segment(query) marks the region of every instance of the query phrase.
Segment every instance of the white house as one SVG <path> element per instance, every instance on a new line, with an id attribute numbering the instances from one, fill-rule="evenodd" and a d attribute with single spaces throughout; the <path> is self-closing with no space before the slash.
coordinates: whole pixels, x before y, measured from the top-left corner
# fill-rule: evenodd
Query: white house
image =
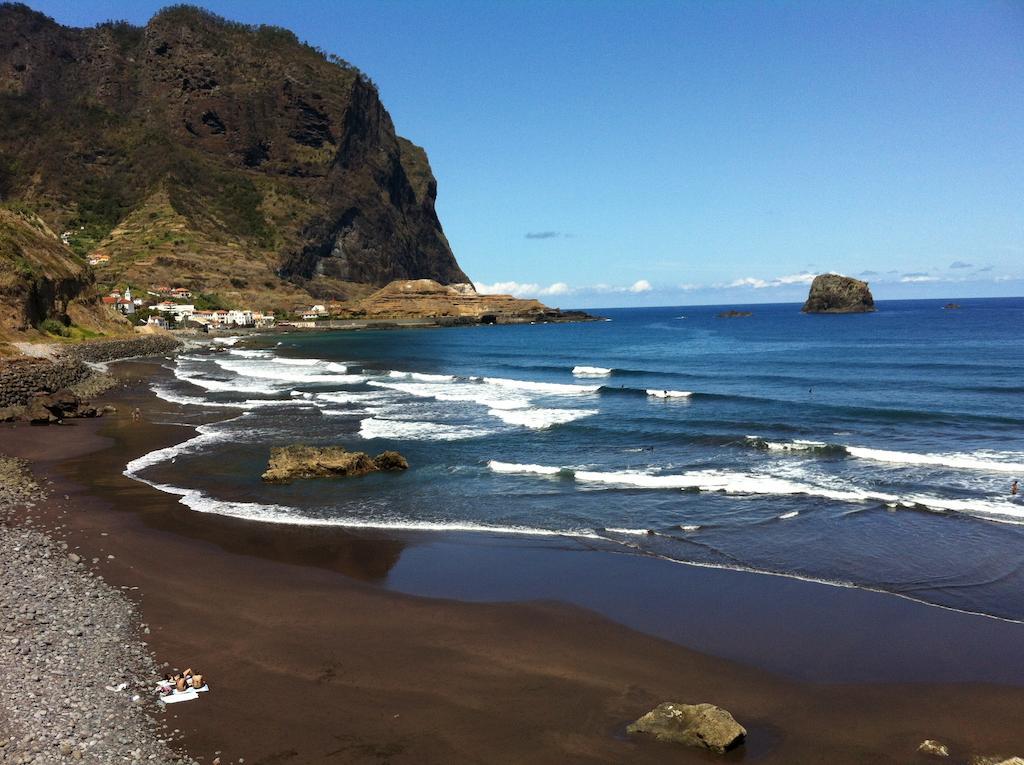
<path id="1" fill-rule="evenodd" d="M 251 326 L 254 324 L 253 313 L 251 310 L 228 310 L 225 323 L 229 325 L 233 324 L 237 326 Z"/>
<path id="2" fill-rule="evenodd" d="M 147 320 L 147 325 L 157 327 L 161 329 L 168 329 L 169 327 L 167 320 L 162 317 L 158 316 L 150 316 Z"/>

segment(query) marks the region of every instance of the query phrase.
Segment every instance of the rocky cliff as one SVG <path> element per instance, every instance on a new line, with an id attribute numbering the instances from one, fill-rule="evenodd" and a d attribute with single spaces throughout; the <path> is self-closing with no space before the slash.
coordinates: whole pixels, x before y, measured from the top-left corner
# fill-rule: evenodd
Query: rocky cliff
<path id="1" fill-rule="evenodd" d="M 122 322 L 100 304 L 94 288 L 92 272 L 83 260 L 61 243 L 58 237 L 36 216 L 0 208 L 0 341 L 31 339 L 46 334 L 47 330 L 69 336 L 73 334 L 119 334 L 131 330 L 126 322 Z"/>
<path id="2" fill-rule="evenodd" d="M 109 262 L 96 266 L 102 283 L 127 280 L 140 286 L 169 282 L 220 295 L 228 303 L 294 304 L 297 297 L 359 298 L 396 279 L 428 278 L 443 284 L 470 282 L 455 260 L 434 209 L 437 187 L 424 150 L 398 135 L 372 81 L 347 63 L 302 43 L 287 29 L 236 24 L 194 7 L 173 6 L 157 13 L 144 28 L 112 22 L 86 29 L 67 28 L 21 4 L 0 4 L 0 199 L 33 209 L 80 254 L 108 254 Z"/>
<path id="3" fill-rule="evenodd" d="M 874 301 L 867 283 L 853 278 L 836 274 L 822 274 L 815 277 L 811 285 L 808 297 L 802 309 L 806 313 L 850 313 L 871 312 L 875 310 Z"/>

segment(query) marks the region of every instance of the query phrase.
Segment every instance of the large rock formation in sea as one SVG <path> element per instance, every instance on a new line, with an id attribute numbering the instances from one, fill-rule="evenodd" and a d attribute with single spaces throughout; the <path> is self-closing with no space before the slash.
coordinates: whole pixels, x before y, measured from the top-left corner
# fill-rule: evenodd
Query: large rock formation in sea
<path id="1" fill-rule="evenodd" d="M 262 475 L 263 481 L 275 483 L 287 483 L 297 478 L 353 477 L 365 475 L 372 472 L 406 470 L 409 466 L 407 461 L 399 452 L 385 451 L 373 458 L 362 452 L 353 452 L 339 446 L 316 447 L 298 444 L 288 446 L 272 447 L 267 469 Z"/>
<path id="2" fill-rule="evenodd" d="M 198 8 L 176 5 L 158 12 L 144 28 L 116 21 L 85 29 L 67 28 L 22 4 L 0 4 L 0 201 L 33 210 L 79 254 L 110 257 L 96 266 L 100 283 L 179 284 L 218 296 L 226 303 L 288 308 L 308 298 L 360 299 L 396 279 L 430 279 L 444 285 L 470 283 L 454 258 L 434 209 L 437 185 L 424 150 L 398 134 L 370 78 L 344 61 L 305 44 L 284 28 L 235 24 Z"/>
<path id="3" fill-rule="evenodd" d="M 822 274 L 815 277 L 811 285 L 808 297 L 802 309 L 806 313 L 852 313 L 871 312 L 875 310 L 873 298 L 866 282 L 837 274 Z"/>

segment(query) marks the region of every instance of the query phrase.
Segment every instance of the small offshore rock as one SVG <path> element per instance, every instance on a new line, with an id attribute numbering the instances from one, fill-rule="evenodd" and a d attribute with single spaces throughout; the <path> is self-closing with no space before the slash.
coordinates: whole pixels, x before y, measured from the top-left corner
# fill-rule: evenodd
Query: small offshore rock
<path id="1" fill-rule="evenodd" d="M 860 313 L 876 311 L 874 301 L 867 282 L 837 274 L 822 274 L 815 277 L 811 285 L 807 299 L 801 310 L 805 313 Z"/>
<path id="2" fill-rule="evenodd" d="M 949 757 L 949 750 L 947 746 L 935 740 L 928 739 L 930 740 L 925 740 L 918 746 L 918 751 L 925 754 L 941 757 Z"/>
<path id="3" fill-rule="evenodd" d="M 728 711 L 709 703 L 702 703 L 694 705 L 670 702 L 664 702 L 629 725 L 626 730 L 630 735 L 643 734 L 664 742 L 677 743 L 687 746 L 706 749 L 721 754 L 743 744 L 746 736 L 746 731 Z"/>

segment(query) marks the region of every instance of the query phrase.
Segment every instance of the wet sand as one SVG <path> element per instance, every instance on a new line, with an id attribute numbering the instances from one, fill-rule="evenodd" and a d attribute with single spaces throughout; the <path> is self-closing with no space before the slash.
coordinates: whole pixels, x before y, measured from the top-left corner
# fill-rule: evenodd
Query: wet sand
<path id="1" fill-rule="evenodd" d="M 949 743 L 955 763 L 977 754 L 1024 752 L 1022 672 L 1011 663 L 1021 627 L 947 612 L 880 595 L 633 559 L 619 573 L 631 581 L 595 605 L 623 622 L 650 622 L 649 635 L 572 604 L 549 601 L 493 603 L 418 597 L 394 589 L 482 598 L 559 597 L 578 601 L 606 553 L 586 552 L 430 535 L 396 536 L 257 524 L 190 512 L 172 497 L 120 475 L 129 459 L 190 437 L 191 428 L 153 423 L 180 419 L 180 409 L 136 388 L 111 396 L 120 413 L 107 419 L 47 428 L 2 427 L 0 450 L 34 460 L 37 472 L 55 482 L 54 499 L 42 512 L 86 558 L 98 557 L 97 571 L 138 599 L 157 660 L 204 671 L 214 689 L 198 701 L 172 707 L 166 714 L 193 756 L 251 763 L 660 762 L 877 763 L 929 761 L 914 751 L 924 737 Z M 749 730 L 748 746 L 722 757 L 627 739 L 624 725 L 663 700 L 716 703 L 730 710 Z M 830 666 L 846 669 L 880 640 L 877 653 L 895 665 L 901 656 L 918 655 L 912 683 L 830 683 Z M 537 584 L 538 571 L 554 571 L 569 583 L 560 589 Z M 127 414 L 139 401 L 147 421 L 133 424 Z M 865 677 L 885 674 L 885 662 L 876 661 Z M 125 364 L 132 376 L 149 373 L 141 364 Z M 802 654 L 815 670 L 799 674 Z M 688 592 L 688 599 L 666 599 L 671 592 Z M 1003 679 L 1003 684 L 950 681 Z M 715 650 L 716 632 L 726 649 Z"/>

